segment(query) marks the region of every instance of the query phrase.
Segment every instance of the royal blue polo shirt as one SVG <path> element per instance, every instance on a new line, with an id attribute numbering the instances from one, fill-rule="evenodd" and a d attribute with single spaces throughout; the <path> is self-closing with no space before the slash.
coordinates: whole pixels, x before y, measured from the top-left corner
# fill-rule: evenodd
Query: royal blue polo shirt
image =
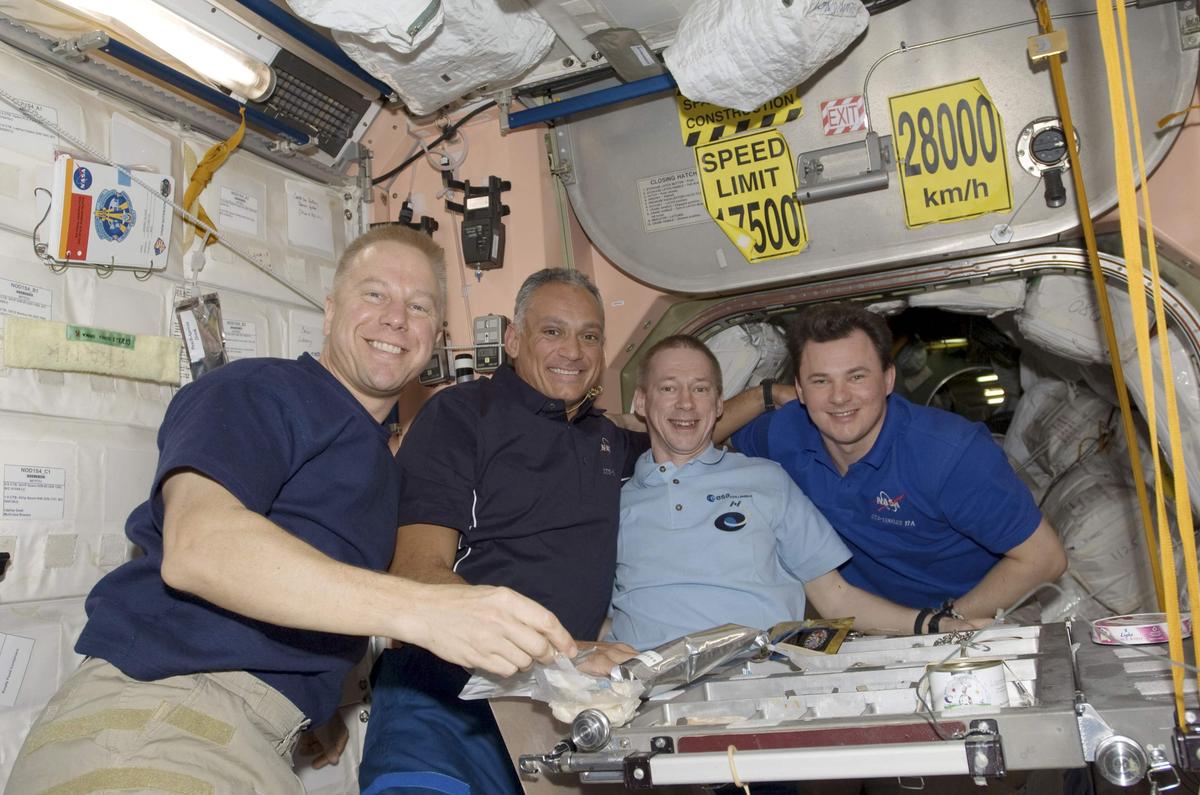
<path id="1" fill-rule="evenodd" d="M 888 397 L 885 420 L 871 451 L 840 475 L 805 407 L 797 400 L 762 416 L 733 435 L 734 445 L 745 454 L 767 457 L 781 464 L 845 540 L 854 557 L 840 569 L 848 582 L 909 607 L 933 606 L 970 591 L 1006 552 L 1031 537 L 1042 517 L 1029 491 L 1019 479 L 985 426 L 942 410 L 918 406 L 895 394 Z"/>
<path id="2" fill-rule="evenodd" d="M 454 570 L 469 583 L 510 587 L 549 608 L 577 639 L 595 640 L 606 616 L 614 579 L 620 484 L 631 473 L 637 456 L 648 447 L 647 435 L 620 430 L 588 401 L 567 421 L 563 401 L 546 397 L 521 379 L 511 367 L 502 364 L 491 379 L 480 379 L 441 390 L 426 403 L 405 435 L 399 455 L 402 471 L 400 525 L 429 524 L 452 528 L 461 534 Z"/>
<path id="3" fill-rule="evenodd" d="M 165 478 L 179 470 L 192 469 L 217 482 L 249 509 L 336 560 L 374 570 L 386 570 L 395 548 L 399 470 L 388 446 L 388 433 L 326 368 L 306 353 L 297 360 L 245 359 L 225 365 L 180 390 L 169 405 L 158 434 L 159 460 L 149 499 L 132 512 L 125 533 L 145 554 L 120 566 L 97 583 L 86 601 L 88 621 L 75 648 L 78 653 L 103 658 L 134 679 L 151 680 L 191 673 L 234 670 L 250 672 L 283 693 L 316 724 L 328 719 L 339 702 L 343 677 L 366 651 L 366 638 L 281 627 L 232 613 L 193 595 L 168 587 L 161 578 L 164 505 L 161 490 Z"/>

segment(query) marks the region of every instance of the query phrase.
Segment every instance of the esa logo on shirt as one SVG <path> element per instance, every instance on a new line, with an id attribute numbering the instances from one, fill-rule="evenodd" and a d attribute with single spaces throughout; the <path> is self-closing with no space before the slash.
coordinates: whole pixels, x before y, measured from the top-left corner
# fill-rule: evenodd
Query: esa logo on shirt
<path id="1" fill-rule="evenodd" d="M 714 526 L 719 530 L 726 532 L 736 532 L 746 526 L 747 522 L 747 518 L 743 513 L 732 511 L 721 514 L 714 520 Z"/>

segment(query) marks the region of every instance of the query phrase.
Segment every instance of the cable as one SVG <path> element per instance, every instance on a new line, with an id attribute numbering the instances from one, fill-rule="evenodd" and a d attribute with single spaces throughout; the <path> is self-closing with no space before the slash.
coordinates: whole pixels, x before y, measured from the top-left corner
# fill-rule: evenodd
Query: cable
<path id="1" fill-rule="evenodd" d="M 425 148 L 435 146 L 454 137 L 460 127 L 476 115 L 496 105 L 495 101 L 489 101 L 469 112 L 452 124 L 447 126 L 439 136 L 427 145 L 421 143 L 423 151 L 412 155 L 395 167 L 382 175 L 371 180 L 373 185 L 378 185 L 391 179 L 425 155 Z"/>

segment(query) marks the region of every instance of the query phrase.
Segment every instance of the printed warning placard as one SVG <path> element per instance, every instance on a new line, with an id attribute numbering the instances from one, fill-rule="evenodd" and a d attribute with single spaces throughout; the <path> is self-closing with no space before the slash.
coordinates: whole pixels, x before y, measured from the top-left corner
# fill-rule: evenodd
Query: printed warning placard
<path id="1" fill-rule="evenodd" d="M 656 175 L 638 180 L 637 184 L 645 232 L 650 233 L 708 221 L 708 217 L 701 195 L 698 175 L 694 167 L 684 170 Z"/>
<path id="2" fill-rule="evenodd" d="M 750 112 L 719 106 L 712 103 L 693 101 L 677 93 L 676 101 L 683 145 L 690 147 L 713 142 L 751 130 L 769 128 L 793 121 L 801 116 L 803 108 L 798 89 L 794 88 L 767 102 Z"/>
<path id="3" fill-rule="evenodd" d="M 705 206 L 708 212 L 750 263 L 795 254 L 807 247 L 808 240 L 803 208 L 795 196 L 796 186 L 795 166 L 786 139 L 775 129 L 696 147 L 695 152 Z"/>

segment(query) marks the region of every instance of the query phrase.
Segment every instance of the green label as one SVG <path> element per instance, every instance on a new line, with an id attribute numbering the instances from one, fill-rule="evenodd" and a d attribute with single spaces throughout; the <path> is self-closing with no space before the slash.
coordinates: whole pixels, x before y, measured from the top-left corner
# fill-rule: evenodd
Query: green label
<path id="1" fill-rule="evenodd" d="M 76 341 L 96 343 L 133 350 L 135 346 L 135 335 L 109 330 L 80 326 L 68 325 L 66 331 L 66 337 L 68 341 Z"/>

